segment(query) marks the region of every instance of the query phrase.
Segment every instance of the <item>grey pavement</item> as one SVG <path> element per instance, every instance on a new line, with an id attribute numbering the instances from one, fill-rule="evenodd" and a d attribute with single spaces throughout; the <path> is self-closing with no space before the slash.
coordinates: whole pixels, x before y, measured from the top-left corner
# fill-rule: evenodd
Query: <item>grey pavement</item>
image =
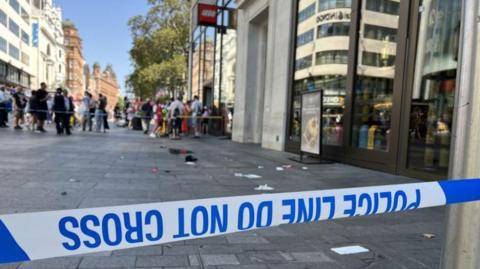
<path id="1" fill-rule="evenodd" d="M 96 207 L 179 200 L 256 194 L 255 187 L 261 184 L 267 184 L 275 188 L 274 192 L 287 192 L 414 182 L 418 180 L 383 173 L 341 164 L 308 166 L 308 171 L 288 160 L 291 154 L 260 149 L 258 145 L 246 145 L 211 137 L 196 140 L 187 138 L 180 141 L 148 138 L 141 133 L 122 129 L 115 129 L 106 134 L 74 132 L 73 137 L 57 137 L 52 130 L 46 135 L 0 129 L 0 214 Z M 278 268 L 300 269 L 329 268 L 407 269 L 438 268 L 443 234 L 444 207 L 410 212 L 307 224 L 290 225 L 257 231 L 141 248 L 116 251 L 85 256 L 68 257 L 1 266 L 0 269 L 9 268 L 165 268 L 269 269 Z M 170 154 L 168 148 L 190 149 L 199 160 L 197 167 L 184 164 L 184 156 Z M 337 255 L 330 248 L 359 245 L 369 249 L 368 253 L 353 255 Z M 234 173 L 261 175 L 262 179 L 235 178 Z M 292 163 L 292 168 L 277 172 L 276 167 Z M 431 239 L 423 237 L 425 233 L 437 235 Z"/>

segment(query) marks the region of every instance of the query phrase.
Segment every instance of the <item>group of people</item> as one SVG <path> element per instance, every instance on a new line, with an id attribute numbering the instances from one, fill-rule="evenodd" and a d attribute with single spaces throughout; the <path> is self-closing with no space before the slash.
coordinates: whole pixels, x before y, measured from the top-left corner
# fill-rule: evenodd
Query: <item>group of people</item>
<path id="1" fill-rule="evenodd" d="M 180 96 L 176 98 L 172 98 L 165 103 L 158 99 L 155 103 L 150 99 L 143 100 L 139 98 L 132 101 L 125 100 L 125 113 L 128 127 L 135 130 L 135 120 L 142 122 L 142 129 L 145 134 L 149 134 L 152 138 L 168 136 L 172 139 L 177 140 L 181 138 L 180 134 L 197 138 L 202 134 L 209 134 L 209 126 L 212 126 L 211 122 L 215 122 L 219 127 L 223 121 L 229 121 L 228 113 L 221 113 L 213 104 L 210 108 L 202 106 L 198 96 L 194 96 L 193 99 L 183 102 L 183 98 Z"/>
<path id="2" fill-rule="evenodd" d="M 18 87 L 11 89 L 0 85 L 0 128 L 8 128 L 9 113 L 12 113 L 13 119 L 13 129 L 17 130 L 21 130 L 25 127 L 32 131 L 37 132 L 45 133 L 45 122 L 50 123 L 54 120 L 56 129 L 58 135 L 64 134 L 71 135 L 71 130 L 75 125 L 81 121 L 82 131 L 93 131 L 93 123 L 95 118 L 96 131 L 101 132 L 102 128 L 105 133 L 109 128 L 108 121 L 107 102 L 107 98 L 101 94 L 95 100 L 92 95 L 87 91 L 81 103 L 80 111 L 81 119 L 77 121 L 75 106 L 73 99 L 67 90 L 60 88 L 56 89 L 54 96 L 50 95 L 48 91 L 46 83 L 41 83 L 41 88 L 37 90 L 33 90 L 27 94 L 24 88 Z"/>

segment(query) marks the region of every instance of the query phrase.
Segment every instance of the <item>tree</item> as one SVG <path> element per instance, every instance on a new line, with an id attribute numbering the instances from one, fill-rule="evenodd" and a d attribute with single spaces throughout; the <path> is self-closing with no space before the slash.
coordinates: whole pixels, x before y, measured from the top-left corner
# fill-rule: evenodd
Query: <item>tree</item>
<path id="1" fill-rule="evenodd" d="M 189 10 L 189 2 L 184 0 L 148 0 L 150 7 L 148 13 L 144 16 L 136 16 L 130 19 L 129 24 L 133 39 L 133 46 L 130 51 L 130 55 L 134 70 L 128 77 L 126 82 L 128 87 L 132 89 L 135 95 L 143 97 L 151 97 L 155 95 L 158 88 L 164 88 L 168 90 L 172 96 L 176 92 L 183 92 L 186 86 L 187 68 L 188 64 L 189 30 L 190 19 Z"/>

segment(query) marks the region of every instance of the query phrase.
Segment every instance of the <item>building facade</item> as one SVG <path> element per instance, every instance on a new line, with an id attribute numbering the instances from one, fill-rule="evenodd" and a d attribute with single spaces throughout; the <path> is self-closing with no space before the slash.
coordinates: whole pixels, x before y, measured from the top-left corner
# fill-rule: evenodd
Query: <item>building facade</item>
<path id="1" fill-rule="evenodd" d="M 33 77 L 35 77 L 35 69 L 32 61 L 33 51 L 31 44 L 32 39 L 31 35 L 32 31 L 31 24 L 31 5 L 30 1 L 22 0 L 13 0 L 9 1 L 1 0 L 0 3 L 0 83 L 12 86 L 21 86 L 29 88 Z"/>
<path id="2" fill-rule="evenodd" d="M 65 47 L 66 75 L 66 86 L 75 100 L 81 100 L 82 97 L 86 88 L 85 85 L 85 78 L 84 69 L 85 61 L 83 56 L 82 45 L 82 41 L 80 37 L 79 32 L 72 21 L 67 20 L 63 22 L 63 29 L 65 37 L 64 41 Z"/>
<path id="3" fill-rule="evenodd" d="M 107 111 L 113 111 L 113 110 L 117 103 L 120 95 L 120 88 L 118 83 L 117 78 L 112 66 L 108 65 L 102 72 L 101 67 L 98 63 L 94 63 L 92 73 L 90 73 L 87 64 L 84 68 L 85 72 L 86 90 L 89 91 L 96 99 L 101 94 L 107 97 L 108 102 L 107 107 Z"/>
<path id="4" fill-rule="evenodd" d="M 462 1 L 458 0 L 298 0 L 294 1 L 264 0 L 258 1 L 244 0 L 238 2 L 239 13 L 236 94 L 233 139 L 237 141 L 259 143 L 264 147 L 298 153 L 300 149 L 302 131 L 301 127 L 302 97 L 305 93 L 322 90 L 324 95 L 321 105 L 322 110 L 323 156 L 330 159 L 399 174 L 431 179 L 446 176 L 449 167 L 451 132 L 453 118 L 461 24 Z"/>
<path id="5" fill-rule="evenodd" d="M 232 0 L 196 0 L 191 2 L 192 25 L 191 26 L 191 40 L 189 82 L 189 97 L 197 95 L 205 106 L 209 107 L 213 105 L 217 107 L 225 106 L 233 110 L 235 91 L 236 63 L 236 53 L 237 39 L 235 26 L 232 22 L 232 13 L 236 8 L 236 1 Z M 199 4 L 217 5 L 217 26 L 197 25 L 197 13 Z"/>
<path id="6" fill-rule="evenodd" d="M 38 89 L 41 83 L 45 82 L 51 90 L 59 87 L 63 87 L 65 83 L 66 69 L 64 43 L 64 36 L 62 26 L 62 12 L 60 8 L 55 6 L 52 0 L 44 0 L 42 1 L 33 1 L 31 12 L 32 36 L 32 55 L 31 60 L 34 70 L 35 76 L 32 82 L 32 88 Z"/>

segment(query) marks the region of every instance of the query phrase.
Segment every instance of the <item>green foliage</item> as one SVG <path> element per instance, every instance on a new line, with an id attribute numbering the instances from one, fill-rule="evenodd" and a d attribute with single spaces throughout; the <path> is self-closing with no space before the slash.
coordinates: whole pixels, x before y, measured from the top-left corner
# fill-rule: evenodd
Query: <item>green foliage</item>
<path id="1" fill-rule="evenodd" d="M 125 107 L 125 105 L 124 98 L 121 96 L 119 96 L 117 102 L 117 106 L 119 107 L 120 111 L 124 111 Z"/>
<path id="2" fill-rule="evenodd" d="M 129 75 L 126 82 L 128 87 L 132 89 L 135 95 L 142 97 L 153 97 L 158 88 L 165 88 L 172 93 L 176 91 L 183 91 L 186 85 L 188 58 L 189 28 L 190 21 L 189 8 L 189 2 L 184 0 L 149 0 L 150 9 L 145 16 L 136 16 L 130 19 L 129 24 L 133 38 L 133 46 L 130 53 L 134 69 L 133 73 Z"/>

